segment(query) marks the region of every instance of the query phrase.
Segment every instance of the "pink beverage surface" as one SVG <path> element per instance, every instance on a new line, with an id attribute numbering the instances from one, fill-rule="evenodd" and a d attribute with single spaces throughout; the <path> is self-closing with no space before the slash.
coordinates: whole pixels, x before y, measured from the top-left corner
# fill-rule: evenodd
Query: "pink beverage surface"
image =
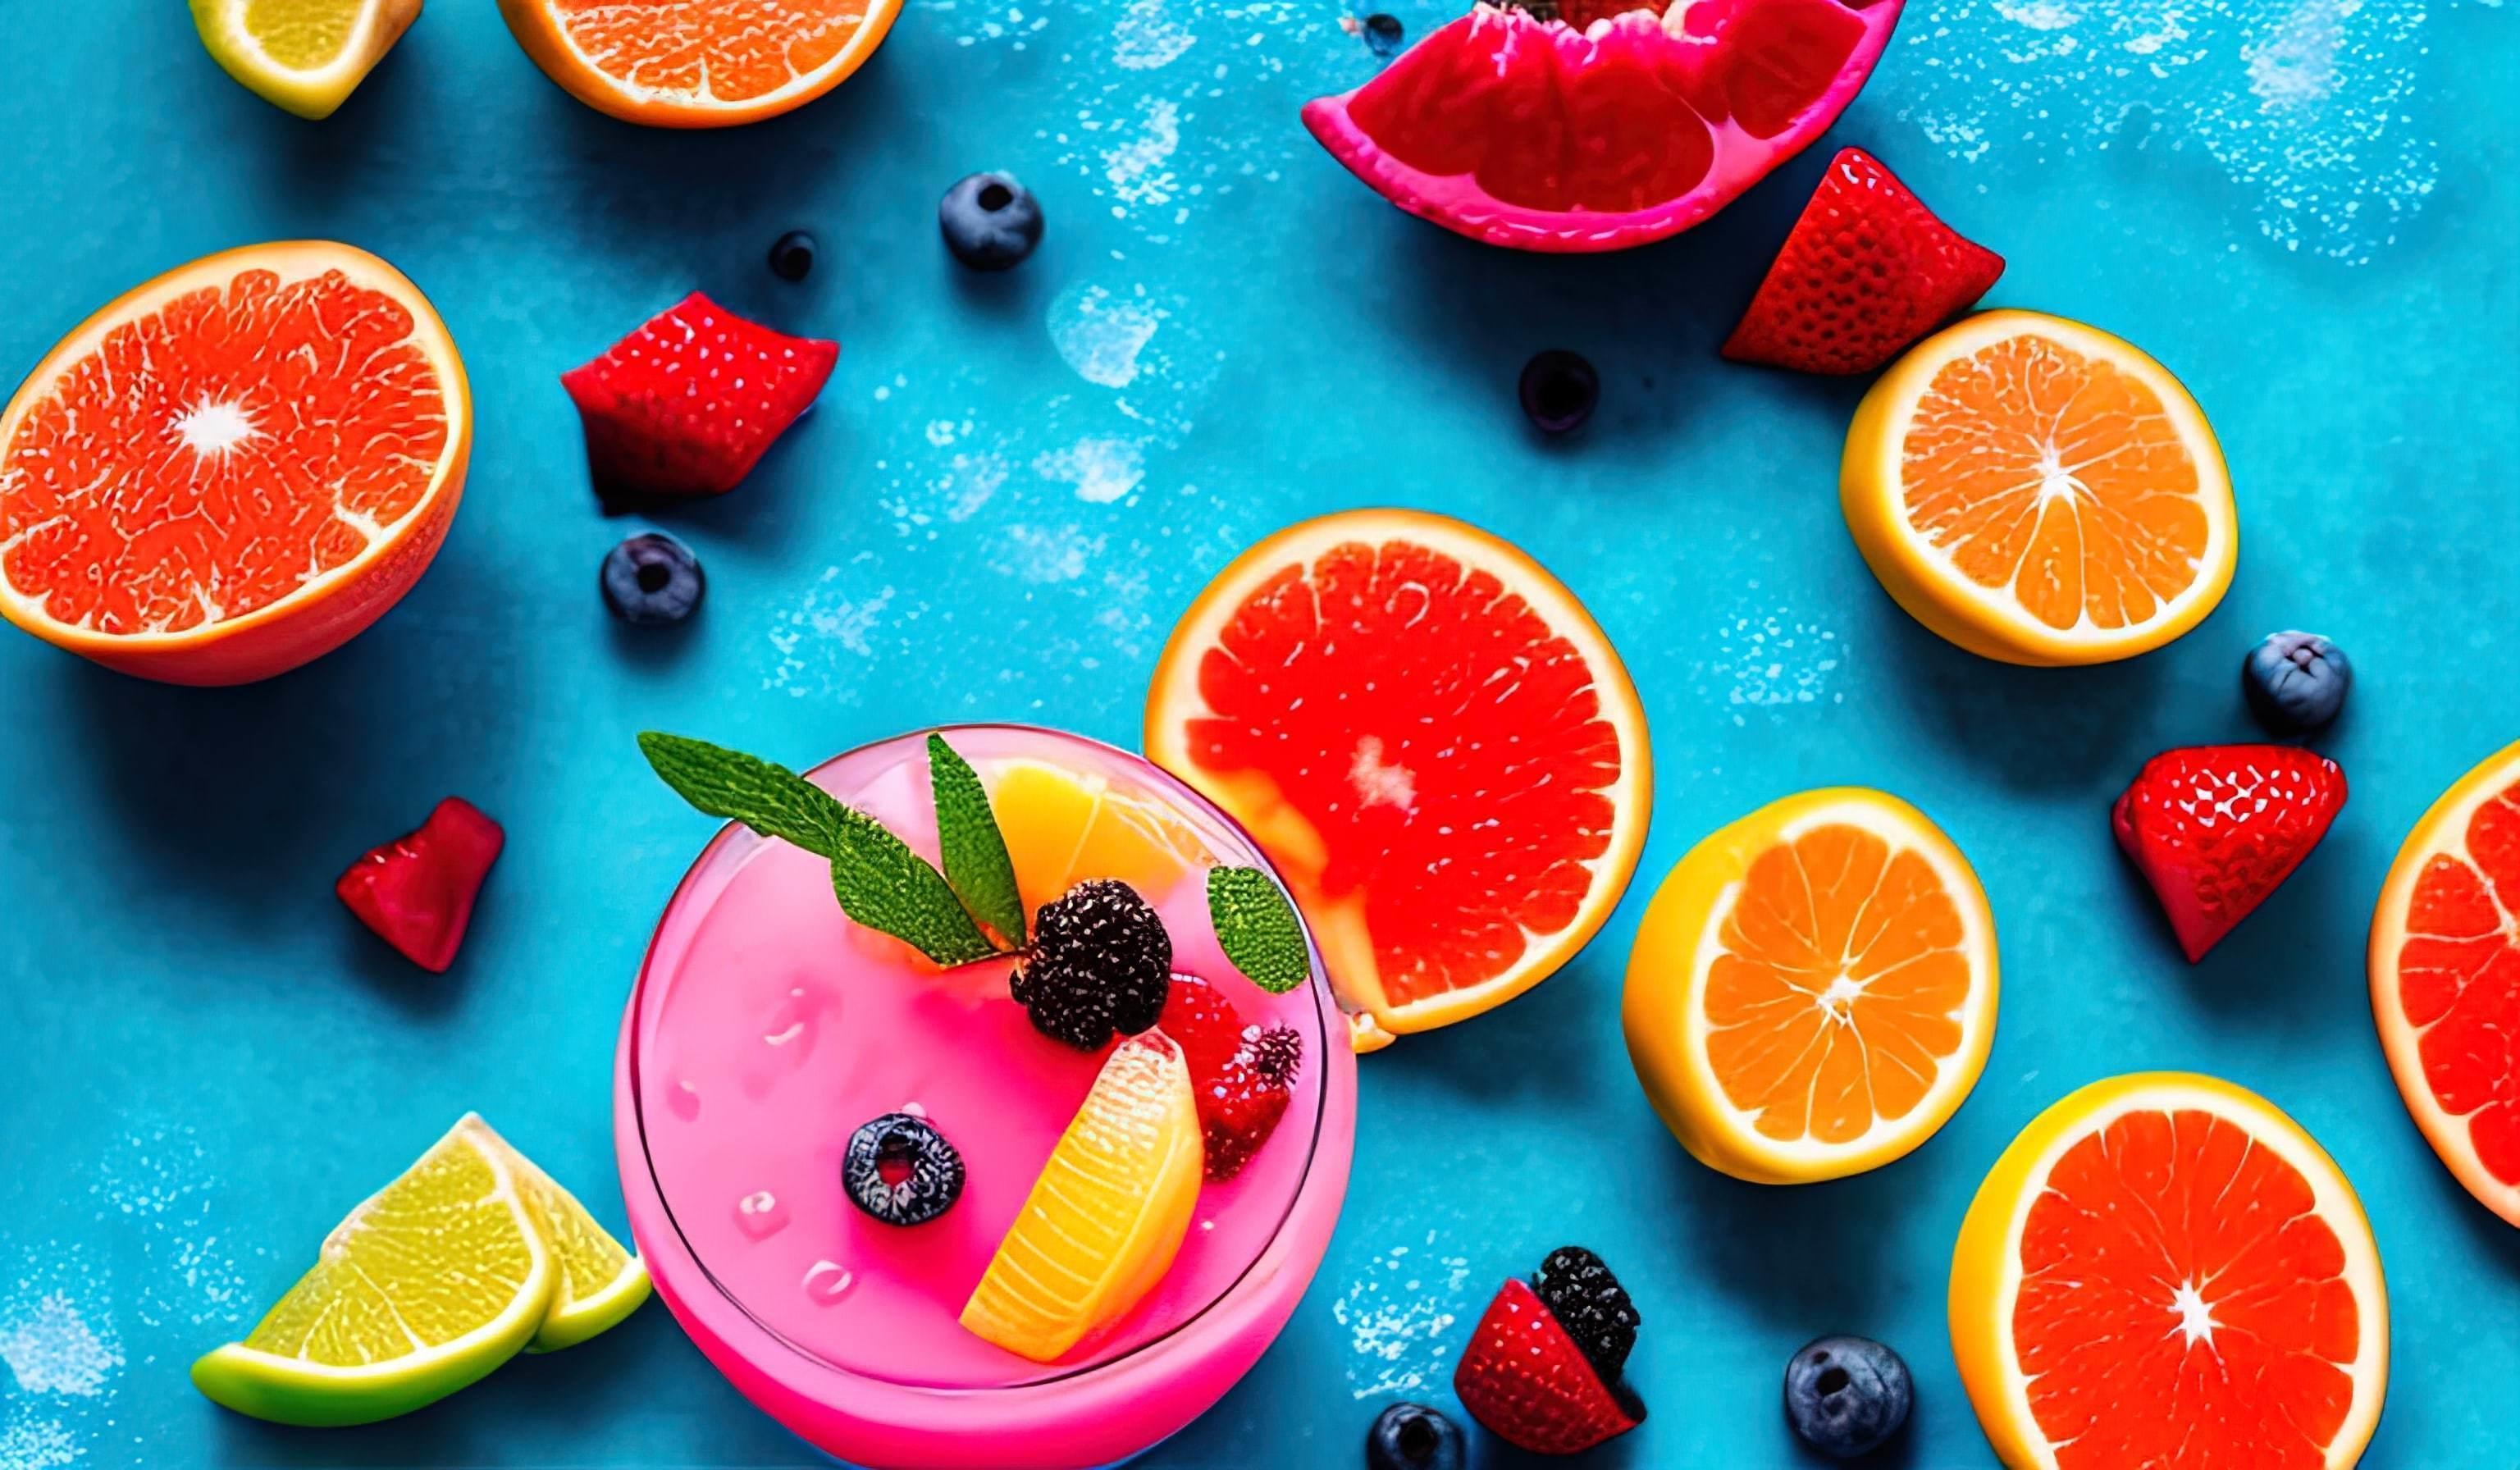
<path id="1" fill-rule="evenodd" d="M 1053 1364 L 1038 1364 L 972 1336 L 957 1318 L 1094 1080 L 1102 1059 L 1044 1037 L 1008 994 L 1009 964 L 996 961 L 940 974 L 899 943 L 851 923 L 837 907 L 825 861 L 784 844 L 736 834 L 751 847 L 715 891 L 686 890 L 659 932 L 647 983 L 661 986 L 635 1077 L 649 1162 L 673 1224 L 715 1283 L 764 1328 L 834 1367 L 878 1380 L 931 1388 L 980 1388 L 1038 1382 L 1109 1360 L 1180 1327 L 1224 1296 L 1255 1262 L 1287 1217 L 1306 1174 L 1321 1109 L 1328 1006 L 1319 982 L 1271 998 L 1223 958 L 1206 912 L 1202 866 L 1150 900 L 1173 937 L 1176 968 L 1216 984 L 1249 1024 L 1287 1023 L 1303 1038 L 1304 1059 L 1284 1120 L 1238 1177 L 1204 1185 L 1182 1250 L 1162 1281 L 1128 1314 Z M 961 1200 L 932 1223 L 903 1229 L 873 1221 L 841 1189 L 842 1152 L 855 1127 L 887 1112 L 922 1113 L 960 1151 L 968 1171 Z M 1227 865 L 1266 867 L 1237 832 L 1154 787 L 1128 761 L 1103 747 L 1037 731 L 977 727 L 949 736 L 990 784 L 1016 758 L 1102 776 L 1116 792 L 1164 803 Z M 907 738 L 863 750 L 816 773 L 819 782 L 936 860 L 925 759 L 920 741 Z"/>

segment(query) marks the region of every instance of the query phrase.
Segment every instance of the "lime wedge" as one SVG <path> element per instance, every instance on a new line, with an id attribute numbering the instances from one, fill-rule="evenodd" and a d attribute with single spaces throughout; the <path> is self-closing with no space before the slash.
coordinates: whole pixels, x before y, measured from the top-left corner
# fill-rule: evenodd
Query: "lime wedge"
<path id="1" fill-rule="evenodd" d="M 619 1323 L 649 1298 L 652 1286 L 643 1263 L 608 1232 L 574 1197 L 473 1114 L 462 1124 L 506 1153 L 536 1225 L 553 1256 L 558 1273 L 546 1314 L 526 1350 L 538 1353 L 553 1352 L 578 1344 Z"/>
<path id="2" fill-rule="evenodd" d="M 325 1239 L 319 1259 L 244 1341 L 221 1346 L 193 1364 L 192 1381 L 205 1397 L 240 1413 L 283 1423 L 323 1426 L 368 1423 L 407 1412 L 468 1386 L 516 1354 L 541 1328 L 558 1274 L 507 1151 L 469 1114 L 398 1179 L 351 1212 Z"/>
<path id="3" fill-rule="evenodd" d="M 338 109 L 417 18 L 423 0 L 190 0 L 197 26 L 208 52 L 232 77 L 266 100 L 299 116 L 322 119 Z"/>

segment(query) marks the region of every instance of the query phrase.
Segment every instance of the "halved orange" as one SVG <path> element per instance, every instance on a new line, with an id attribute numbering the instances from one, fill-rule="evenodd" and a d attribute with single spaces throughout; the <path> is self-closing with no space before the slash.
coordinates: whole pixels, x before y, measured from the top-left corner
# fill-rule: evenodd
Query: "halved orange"
<path id="1" fill-rule="evenodd" d="M 2469 1192 L 2507 1222 L 2520 1225 L 2520 1055 L 2513 1039 L 2520 1036 L 2520 743 L 2513 743 L 2472 769 L 2426 812 L 2403 845 L 2379 897 L 2370 932 L 2367 965 L 2374 1015 L 2385 1052 L 2407 1106 L 2432 1147 Z"/>
<path id="2" fill-rule="evenodd" d="M 1648 824 L 1650 758 L 1642 705 L 1610 643 L 1574 596 L 1520 550 L 1462 522 L 1413 511 L 1364 509 L 1289 526 L 1244 553 L 1215 578 L 1178 623 L 1156 668 L 1148 697 L 1145 745 L 1150 758 L 1209 796 L 1252 832 L 1299 901 L 1358 1028 L 1361 1048 L 1481 1013 L 1537 984 L 1571 958 L 1606 919 L 1630 878 Z"/>
<path id="3" fill-rule="evenodd" d="M 959 1318 L 965 1327 L 994 1345 L 1036 1361 L 1055 1361 L 1083 1340 L 1124 1315 L 1164 1276 L 1187 1232 L 1203 1176 L 1204 1148 L 1187 1058 L 1180 1046 L 1157 1030 L 1124 1042 L 1105 1061 L 1089 1095 L 1055 1149 Z"/>
<path id="4" fill-rule="evenodd" d="M 2202 621 L 2226 592 L 2236 564 L 2237 517 L 2223 456 L 2203 413 L 2170 371 L 2128 342 L 2080 323 L 2021 310 L 1974 315 L 1916 345 L 1867 392 L 1849 431 L 1842 467 L 1842 510 L 1867 563 L 1900 605 L 1943 638 L 1989 658 L 2033 665 L 2087 664 L 2130 657 L 2170 642 Z"/>
<path id="5" fill-rule="evenodd" d="M 1992 914 L 1972 868 L 1940 829 L 1912 806 L 1876 790 L 1832 787 L 1781 799 L 1713 833 L 1675 865 L 1644 915 L 1632 953 L 1622 1017 L 1633 1064 L 1657 1112 L 1691 1154 L 1717 1170 L 1754 1182 L 1792 1183 L 1842 1177 L 1890 1163 L 1923 1142 L 1955 1112 L 1976 1082 L 1991 1045 L 1998 1008 L 1998 955 Z"/>
<path id="6" fill-rule="evenodd" d="M 0 416 L 0 615 L 50 643 L 125 672 L 183 685 L 238 684 L 278 674 L 333 649 L 371 624 L 410 589 L 436 554 L 458 506 L 472 434 L 469 388 L 453 340 L 421 290 L 382 260 L 343 244 L 297 242 L 246 246 L 195 261 L 128 292 L 83 322 L 39 364 Z"/>
<path id="7" fill-rule="evenodd" d="M 2255 1470 L 2340 1470 L 2357 1462 L 2381 1413 L 2388 1368 L 2388 1309 L 2376 1244 L 2351 1184 L 2319 1146 L 2279 1109 L 2238 1086 L 2194 1074 L 2151 1073 L 2113 1077 L 2071 1093 L 2035 1119 L 1997 1161 L 1967 1212 L 1956 1246 L 1949 1299 L 1950 1332 L 1962 1382 L 1997 1456 L 2011 1470 L 2120 1470 L 2139 1466 L 2251 1467 Z"/>
<path id="8" fill-rule="evenodd" d="M 500 10 L 518 42 L 551 80 L 591 108 L 627 121 L 653 126 L 695 128 L 736 125 L 776 116 L 815 100 L 841 83 L 878 50 L 898 15 L 902 0 L 500 0 Z"/>

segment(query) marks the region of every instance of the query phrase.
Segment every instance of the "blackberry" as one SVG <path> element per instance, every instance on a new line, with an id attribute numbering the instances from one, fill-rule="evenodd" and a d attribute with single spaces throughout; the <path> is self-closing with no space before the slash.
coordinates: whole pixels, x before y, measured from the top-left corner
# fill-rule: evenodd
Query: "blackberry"
<path id="1" fill-rule="evenodd" d="M 1629 1296 L 1600 1258 L 1589 1249 L 1570 1245 L 1554 1251 L 1545 1260 L 1534 1288 L 1553 1316 L 1593 1363 L 1605 1382 L 1617 1379 L 1634 1345 L 1641 1319 Z"/>
<path id="2" fill-rule="evenodd" d="M 1037 912 L 1030 954 L 1012 977 L 1012 996 L 1025 1007 L 1036 1029 L 1071 1047 L 1091 1052 L 1117 1035 L 1132 1035 L 1157 1024 L 1169 991 L 1173 948 L 1157 912 L 1125 883 L 1110 879 L 1094 879 L 1080 883 Z"/>
<path id="3" fill-rule="evenodd" d="M 891 1113 L 876 1118 L 858 1128 L 848 1141 L 842 1164 L 844 1191 L 858 1208 L 879 1222 L 898 1226 L 917 1225 L 937 1218 L 958 1200 L 965 1184 L 966 1168 L 958 1152 L 930 1123 L 911 1113 Z"/>

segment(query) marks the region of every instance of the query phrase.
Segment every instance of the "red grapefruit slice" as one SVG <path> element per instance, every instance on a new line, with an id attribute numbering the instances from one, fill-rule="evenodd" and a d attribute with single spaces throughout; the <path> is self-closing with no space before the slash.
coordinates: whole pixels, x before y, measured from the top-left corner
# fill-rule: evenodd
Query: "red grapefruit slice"
<path id="1" fill-rule="evenodd" d="M 1966 1214 L 1956 1246 L 1949 1301 L 1951 1341 L 1963 1384 L 1992 1448 L 2009 1470 L 2344 1470 L 2358 1461 L 2382 1410 L 2388 1368 L 2388 1306 L 2376 1244 L 2352 1185 L 2312 1137 L 2265 1098 L 2222 1080 L 2185 1073 L 2145 1073 L 2106 1079 L 2067 1095 L 2034 1120 L 1996 1162 Z"/>
<path id="2" fill-rule="evenodd" d="M 1358 1025 L 1360 1049 L 1486 1011 L 1540 982 L 1579 951 L 1604 921 L 1632 874 L 1646 827 L 1651 786 L 1645 722 L 1633 686 L 1608 641 L 1571 593 L 1516 548 L 1463 523 L 1419 512 L 1368 509 L 1303 522 L 1263 541 L 1224 569 L 1179 622 L 1153 675 L 1145 739 L 1149 757 L 1207 794 L 1250 829 L 1296 894 Z"/>
<path id="3" fill-rule="evenodd" d="M 418 288 L 381 259 L 343 244 L 300 242 L 246 246 L 190 263 L 125 294 L 73 330 L 32 373 L 0 416 L 0 614 L 45 641 L 124 672 L 180 684 L 237 684 L 278 674 L 335 648 L 376 620 L 414 584 L 437 552 L 457 508 L 471 444 L 470 393 L 452 338 Z"/>
<path id="4" fill-rule="evenodd" d="M 1889 39 L 1905 0 L 1696 0 L 1675 5 L 1645 0 L 1625 12 L 1580 26 L 1485 4 L 1427 36 L 1363 87 L 1304 107 L 1307 128 L 1340 162 L 1394 204 L 1467 237 L 1525 250 L 1575 252 L 1620 249 L 1669 237 L 1712 215 L 1826 129 L 1863 86 Z"/>
<path id="5" fill-rule="evenodd" d="M 2367 960 L 2374 1017 L 2391 1068 L 2408 1108 L 2436 1152 L 2472 1195 L 2506 1221 L 2520 1225 L 2520 1055 L 2513 1039 L 2520 1034 L 2520 743 L 2511 744 L 2473 769 L 2427 811 L 2399 852 L 2375 909 Z"/>

